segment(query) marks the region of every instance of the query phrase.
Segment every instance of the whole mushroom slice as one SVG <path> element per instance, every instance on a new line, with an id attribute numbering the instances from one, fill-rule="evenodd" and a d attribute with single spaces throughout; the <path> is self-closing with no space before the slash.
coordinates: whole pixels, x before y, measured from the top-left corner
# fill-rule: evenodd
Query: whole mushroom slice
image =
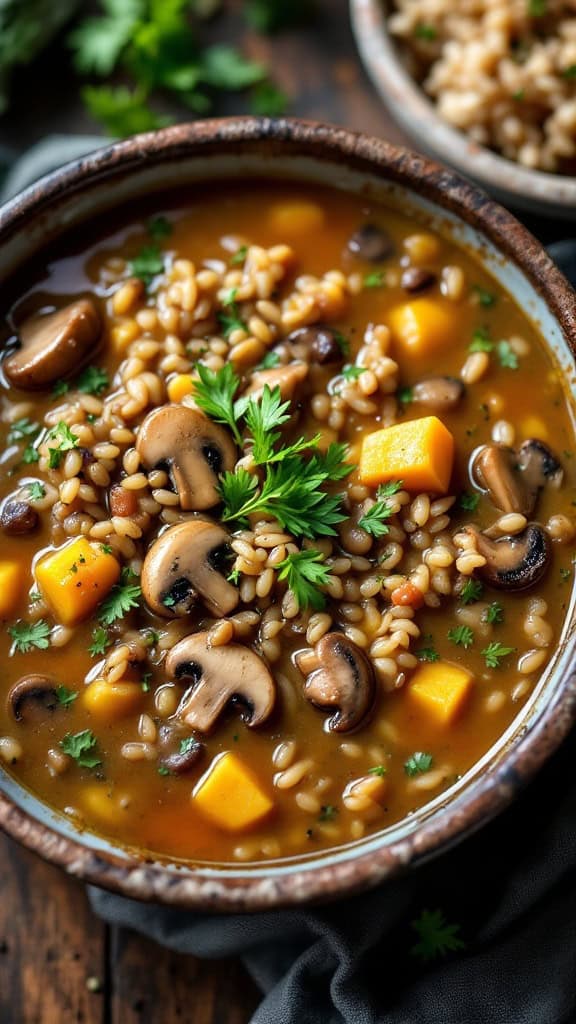
<path id="1" fill-rule="evenodd" d="M 412 401 L 436 412 L 446 412 L 457 408 L 465 394 L 465 385 L 461 380 L 448 376 L 434 376 L 418 382 L 412 389 Z"/>
<path id="2" fill-rule="evenodd" d="M 358 228 L 348 240 L 347 247 L 352 254 L 365 261 L 377 263 L 385 260 L 394 255 L 395 247 L 392 239 L 386 230 L 379 226 L 372 223 L 365 223 Z"/>
<path id="3" fill-rule="evenodd" d="M 323 709 L 337 709 L 327 720 L 326 727 L 330 732 L 348 732 L 359 727 L 366 718 L 373 706 L 375 694 L 375 682 L 372 667 L 364 652 L 344 634 L 339 632 L 329 632 L 315 645 L 315 653 L 320 666 L 309 674 L 304 685 L 304 696 L 314 705 Z"/>
<path id="4" fill-rule="evenodd" d="M 3 532 L 9 535 L 14 536 L 23 535 L 31 532 L 37 527 L 39 520 L 39 516 L 35 509 L 27 502 L 22 500 L 7 500 L 3 505 L 0 515 L 0 526 Z"/>
<path id="5" fill-rule="evenodd" d="M 528 488 L 537 492 L 541 489 L 548 486 L 557 489 L 562 485 L 564 474 L 563 467 L 549 447 L 539 439 L 528 439 L 519 447 L 517 461 L 518 467 Z"/>
<path id="6" fill-rule="evenodd" d="M 24 322 L 19 330 L 20 348 L 3 360 L 3 370 L 10 384 L 21 390 L 44 390 L 59 380 L 64 379 L 76 373 L 92 354 L 99 342 L 102 331 L 101 318 L 93 301 L 87 298 L 78 300 L 52 313 L 34 317 Z"/>
<path id="7" fill-rule="evenodd" d="M 538 492 L 527 486 L 517 469 L 517 456 L 513 449 L 495 444 L 487 444 L 474 451 L 470 465 L 470 474 L 473 481 L 487 493 L 494 506 L 504 513 L 520 513 L 524 515 L 531 515 Z"/>
<path id="8" fill-rule="evenodd" d="M 338 364 L 343 361 L 344 356 L 337 332 L 325 325 L 315 324 L 296 329 L 274 347 L 274 351 L 292 360 L 301 360 L 322 365 Z"/>
<path id="9" fill-rule="evenodd" d="M 179 617 L 189 614 L 199 597 L 211 613 L 220 616 L 230 613 L 239 602 L 239 592 L 226 578 L 232 554 L 228 534 L 220 525 L 201 519 L 191 519 L 169 527 L 150 547 L 144 559 L 141 576 L 141 585 L 144 598 L 150 609 L 156 614 L 168 618 Z"/>
<path id="10" fill-rule="evenodd" d="M 477 551 L 486 558 L 486 564 L 476 570 L 477 575 L 486 582 L 497 589 L 512 591 L 521 591 L 534 586 L 541 580 L 550 565 L 551 557 L 551 549 L 550 540 L 546 532 L 539 524 L 531 523 L 521 533 L 493 540 L 473 526 L 466 527 L 465 532 L 474 536 Z"/>
<path id="11" fill-rule="evenodd" d="M 217 505 L 221 500 L 217 487 L 219 473 L 234 470 L 236 459 L 236 448 L 231 438 L 224 428 L 213 422 L 200 411 L 186 406 L 169 404 L 156 409 L 147 415 L 140 428 L 136 446 L 142 465 L 148 470 L 159 468 L 167 470 L 178 494 L 182 510 L 202 511 Z"/>
<path id="12" fill-rule="evenodd" d="M 172 649 L 166 660 L 166 672 L 170 678 L 189 684 L 189 689 L 184 696 L 177 713 L 186 725 L 204 734 L 210 732 L 226 706 L 232 702 L 242 707 L 241 717 L 251 729 L 266 723 L 272 712 L 277 698 L 275 683 L 265 662 L 252 650 L 237 643 L 214 647 L 209 646 L 209 633 L 199 632 L 183 639 Z"/>
<path id="13" fill-rule="evenodd" d="M 9 689 L 7 697 L 7 708 L 17 722 L 25 720 L 28 712 L 34 705 L 38 708 L 52 712 L 59 704 L 58 695 L 58 682 L 51 676 L 36 673 L 32 673 L 22 677 Z"/>
<path id="14" fill-rule="evenodd" d="M 171 774 L 179 775 L 187 773 L 196 765 L 201 758 L 205 750 L 204 744 L 194 736 L 190 735 L 179 722 L 174 721 L 169 724 L 162 725 L 159 730 L 159 745 L 162 753 L 158 764 Z"/>

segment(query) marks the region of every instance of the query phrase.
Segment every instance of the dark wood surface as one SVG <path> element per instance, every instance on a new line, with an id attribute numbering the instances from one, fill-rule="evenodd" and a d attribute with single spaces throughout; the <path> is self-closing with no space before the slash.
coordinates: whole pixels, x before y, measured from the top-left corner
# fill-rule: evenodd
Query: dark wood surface
<path id="1" fill-rule="evenodd" d="M 0 1024 L 247 1024 L 258 1002 L 259 994 L 239 962 L 210 962 L 173 954 L 121 928 L 108 929 L 91 912 L 82 886 L 0 835 Z M 313 27 L 283 34 L 269 41 L 247 33 L 238 13 L 239 4 L 231 4 L 231 12 L 208 32 L 238 42 L 251 57 L 268 59 L 277 82 L 291 97 L 290 114 L 332 121 L 398 142 L 406 141 L 383 107 L 366 78 L 357 57 L 349 25 L 346 0 L 318 0 L 319 16 Z M 18 74 L 15 91 L 16 101 L 0 127 L 0 142 L 20 151 L 50 132 L 95 131 L 77 96 L 77 86 L 61 55 L 49 53 L 36 65 L 34 75 Z M 216 110 L 218 114 L 246 112 L 237 97 Z M 38 90 L 37 83 L 45 77 L 51 87 Z M 552 237 L 561 235 L 561 225 L 551 230 Z"/>

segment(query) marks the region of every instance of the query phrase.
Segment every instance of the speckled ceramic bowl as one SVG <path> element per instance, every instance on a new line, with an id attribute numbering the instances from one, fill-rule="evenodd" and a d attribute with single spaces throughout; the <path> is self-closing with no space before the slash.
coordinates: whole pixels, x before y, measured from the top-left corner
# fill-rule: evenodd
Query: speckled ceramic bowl
<path id="1" fill-rule="evenodd" d="M 350 0 L 352 26 L 363 63 L 376 88 L 392 114 L 418 147 L 435 158 L 447 162 L 469 178 L 478 183 L 506 205 L 535 214 L 576 221 L 576 177 L 557 175 L 531 170 L 505 158 L 474 142 L 439 116 L 434 105 L 407 71 L 386 25 L 386 0 Z"/>
<path id="2" fill-rule="evenodd" d="M 0 280 L 22 266 L 53 237 L 133 198 L 199 181 L 263 175 L 324 183 L 402 205 L 469 247 L 540 326 L 557 363 L 563 368 L 570 402 L 576 346 L 576 296 L 537 241 L 509 214 L 450 171 L 378 140 L 324 125 L 281 120 L 237 119 L 182 125 L 110 146 L 61 169 L 28 189 L 0 210 Z M 255 866 L 160 862 L 76 828 L 63 815 L 57 815 L 0 769 L 0 824 L 12 836 L 75 876 L 133 897 L 186 907 L 243 911 L 338 897 L 378 883 L 443 851 L 479 827 L 503 808 L 557 747 L 576 717 L 574 598 L 573 594 L 561 640 L 550 664 L 525 707 L 500 741 L 453 787 L 406 820 L 379 833 L 327 852 Z"/>

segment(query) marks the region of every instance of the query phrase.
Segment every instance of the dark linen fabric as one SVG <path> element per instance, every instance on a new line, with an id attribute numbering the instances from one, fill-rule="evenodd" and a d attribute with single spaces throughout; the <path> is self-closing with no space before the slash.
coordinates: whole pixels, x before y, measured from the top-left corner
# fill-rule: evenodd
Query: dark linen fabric
<path id="1" fill-rule="evenodd" d="M 460 846 L 412 873 L 365 894 L 327 906 L 247 915 L 207 916 L 142 904 L 92 888 L 89 895 L 94 909 L 103 919 L 148 935 L 169 948 L 207 958 L 240 956 L 264 994 L 251 1024 L 574 1024 L 576 1020 L 576 826 L 575 745 L 573 736 L 508 811 Z M 12 169 L 4 183 L 4 198 L 66 160 L 95 148 L 98 141 L 91 137 L 83 139 L 58 138 L 41 144 Z M 426 961 L 415 947 L 419 937 L 413 923 L 422 920 L 422 912 L 440 910 L 464 946 Z M 551 254 L 576 283 L 576 242 L 564 242 L 550 248 Z"/>

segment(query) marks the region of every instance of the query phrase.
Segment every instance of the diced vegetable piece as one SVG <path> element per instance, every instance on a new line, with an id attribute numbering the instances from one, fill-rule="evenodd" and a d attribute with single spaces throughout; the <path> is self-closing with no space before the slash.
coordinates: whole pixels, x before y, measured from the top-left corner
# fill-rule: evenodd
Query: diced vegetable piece
<path id="1" fill-rule="evenodd" d="M 139 331 L 139 327 L 135 320 L 127 320 L 111 327 L 110 338 L 111 347 L 115 354 L 122 357 L 130 344 L 138 337 Z"/>
<path id="2" fill-rule="evenodd" d="M 303 200 L 284 200 L 273 205 L 269 210 L 268 221 L 271 228 L 283 238 L 300 237 L 319 230 L 324 226 L 325 216 L 323 209 L 314 202 Z"/>
<path id="3" fill-rule="evenodd" d="M 461 666 L 445 661 L 422 664 L 417 670 L 409 683 L 408 692 L 409 700 L 439 726 L 450 726 L 463 711 L 472 689 L 473 675 Z"/>
<path id="4" fill-rule="evenodd" d="M 37 582 L 43 596 L 52 609 L 56 617 L 65 625 L 73 625 L 90 616 L 120 577 L 120 567 L 115 557 L 105 551 L 101 544 L 90 543 L 86 538 L 81 537 L 58 548 L 38 563 L 35 570 Z"/>
<path id="5" fill-rule="evenodd" d="M 214 824 L 220 828 L 230 832 L 239 832 L 254 826 L 269 814 L 273 808 L 273 801 L 263 790 L 257 780 L 238 756 L 230 752 L 225 752 L 213 761 L 207 772 L 195 787 L 193 799 L 198 809 Z"/>
<path id="6" fill-rule="evenodd" d="M 414 584 L 409 579 L 394 589 L 391 594 L 391 600 L 393 605 L 403 607 L 410 607 L 416 610 L 423 606 L 424 598 L 422 591 Z"/>
<path id="7" fill-rule="evenodd" d="M 458 341 L 461 335 L 457 310 L 453 303 L 437 298 L 419 297 L 392 309 L 388 315 L 388 322 L 392 335 L 393 344 L 406 355 L 413 357 L 426 357 L 440 350 L 448 348 Z"/>
<path id="8" fill-rule="evenodd" d="M 177 403 L 181 402 L 182 398 L 193 393 L 194 386 L 191 374 L 178 374 L 167 382 L 167 392 L 170 402 Z"/>
<path id="9" fill-rule="evenodd" d="M 363 441 L 359 466 L 359 475 L 362 483 L 373 487 L 391 480 L 402 480 L 403 487 L 410 491 L 431 491 L 437 493 L 447 493 L 452 472 L 454 453 L 454 440 L 451 433 L 437 417 L 430 416 L 397 424 L 366 435 Z"/>
<path id="10" fill-rule="evenodd" d="M 16 562 L 8 561 L 2 561 L 0 564 L 0 618 L 4 619 L 12 617 L 22 593 L 24 577 L 22 566 Z"/>
<path id="11" fill-rule="evenodd" d="M 95 718 L 104 723 L 111 724 L 138 711 L 143 701 L 143 691 L 140 683 L 136 682 L 119 681 L 111 683 L 101 678 L 97 678 L 87 686 L 83 692 L 81 700 L 85 707 Z"/>
<path id="12" fill-rule="evenodd" d="M 122 803 L 121 795 L 115 792 L 108 783 L 94 783 L 83 788 L 80 794 L 80 803 L 89 813 L 107 825 L 117 825 L 126 815 L 125 807 Z"/>

